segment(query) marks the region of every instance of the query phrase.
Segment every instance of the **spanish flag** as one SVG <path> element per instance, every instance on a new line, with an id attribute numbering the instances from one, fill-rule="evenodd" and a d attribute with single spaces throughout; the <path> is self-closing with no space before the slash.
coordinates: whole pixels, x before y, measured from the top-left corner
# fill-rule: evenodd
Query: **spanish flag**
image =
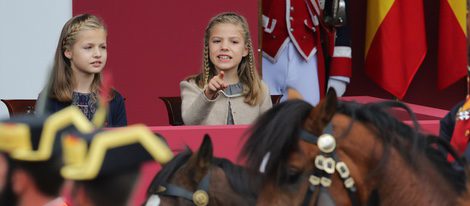
<path id="1" fill-rule="evenodd" d="M 467 47 L 466 14 L 466 0 L 440 0 L 440 9 L 439 32 L 438 55 L 438 89 L 444 89 L 467 75 Z"/>
<path id="2" fill-rule="evenodd" d="M 413 78 L 425 57 L 427 48 L 426 41 L 424 17 L 423 0 L 368 0 L 367 7 L 367 15 L 365 49 L 365 67 L 367 75 L 374 81 L 384 89 L 399 99 L 403 98 Z"/>

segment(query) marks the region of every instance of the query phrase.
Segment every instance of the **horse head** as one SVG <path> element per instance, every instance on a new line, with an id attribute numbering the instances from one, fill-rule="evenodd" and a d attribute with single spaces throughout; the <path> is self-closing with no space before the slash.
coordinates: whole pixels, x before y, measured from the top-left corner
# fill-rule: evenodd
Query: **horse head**
<path id="1" fill-rule="evenodd" d="M 302 100 L 293 100 L 289 97 L 290 100 L 277 105 L 260 117 L 256 123 L 251 127 L 251 133 L 244 146 L 241 154 L 246 160 L 247 167 L 251 170 L 258 170 L 264 173 L 263 185 L 257 201 L 258 205 L 299 205 L 303 200 L 303 195 L 307 191 L 308 185 L 303 183 L 308 182 L 309 174 L 313 167 L 313 159 L 320 151 L 314 144 L 310 142 L 322 134 L 325 129 L 331 131 L 331 119 L 335 113 L 337 102 L 336 94 L 333 91 L 315 107 Z"/>
<path id="2" fill-rule="evenodd" d="M 310 148 L 311 151 L 322 150 L 315 158 L 313 172 L 309 179 L 309 189 L 305 197 L 310 195 L 314 197 L 308 204 L 327 205 L 399 205 L 410 204 L 417 205 L 433 203 L 431 205 L 455 205 L 459 196 L 465 189 L 465 177 L 461 171 L 455 171 L 446 160 L 445 154 L 435 148 L 447 143 L 431 135 L 421 133 L 412 112 L 405 104 L 398 102 L 388 102 L 364 104 L 359 104 L 352 102 L 340 102 L 337 108 L 337 112 L 330 121 L 333 126 L 333 147 L 328 148 L 318 143 Z M 414 122 L 414 127 L 405 124 L 396 118 L 390 113 L 390 109 L 403 109 L 409 113 Z"/>
<path id="3" fill-rule="evenodd" d="M 413 204 L 456 205 L 460 194 L 465 191 L 465 175 L 453 169 L 433 143 L 436 137 L 421 133 L 415 120 L 413 128 L 396 119 L 388 110 L 393 109 L 405 109 L 414 118 L 413 114 L 407 106 L 398 102 L 373 103 L 364 105 L 351 102 L 337 102 L 333 94 L 321 101 L 316 107 L 308 109 L 299 105 L 293 106 L 296 101 L 280 104 L 269 111 L 254 125 L 252 134 L 245 145 L 243 152 L 247 159 L 247 168 L 258 169 L 261 164 L 265 177 L 258 201 L 258 205 L 401 205 Z M 469 198 L 464 197 L 459 200 L 463 202 Z"/>
<path id="4" fill-rule="evenodd" d="M 155 177 L 150 186 L 147 193 L 148 198 L 146 204 L 147 206 L 166 205 L 195 205 L 199 206 L 212 205 L 254 205 L 256 196 L 253 188 L 247 188 L 254 185 L 250 178 L 250 174 L 246 173 L 242 168 L 225 159 L 213 157 L 213 148 L 210 136 L 206 135 L 197 153 L 192 153 L 189 149 L 177 155 L 172 161 L 165 165 Z"/>

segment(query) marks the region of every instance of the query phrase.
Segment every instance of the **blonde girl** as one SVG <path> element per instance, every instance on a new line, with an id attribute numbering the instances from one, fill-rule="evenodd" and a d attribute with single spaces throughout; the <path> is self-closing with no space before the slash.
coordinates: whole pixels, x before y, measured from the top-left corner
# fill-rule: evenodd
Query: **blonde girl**
<path id="1" fill-rule="evenodd" d="M 62 30 L 56 50 L 51 80 L 46 103 L 46 111 L 52 113 L 70 105 L 74 105 L 78 106 L 88 119 L 92 120 L 97 108 L 97 98 L 100 92 L 102 80 L 102 72 L 107 60 L 107 31 L 104 24 L 101 19 L 96 16 L 89 14 L 82 14 L 74 17 L 67 21 Z M 109 111 L 105 126 L 111 127 L 127 125 L 127 120 L 123 96 L 113 89 L 109 96 Z"/>
<path id="2" fill-rule="evenodd" d="M 263 112 L 272 107 L 272 103 L 270 97 L 267 87 L 260 78 L 255 67 L 253 47 L 247 22 L 244 17 L 235 13 L 221 13 L 211 19 L 205 31 L 202 70 L 199 74 L 189 77 L 180 83 L 182 102 L 182 117 L 185 124 L 190 125 L 239 124 L 250 124 Z"/>

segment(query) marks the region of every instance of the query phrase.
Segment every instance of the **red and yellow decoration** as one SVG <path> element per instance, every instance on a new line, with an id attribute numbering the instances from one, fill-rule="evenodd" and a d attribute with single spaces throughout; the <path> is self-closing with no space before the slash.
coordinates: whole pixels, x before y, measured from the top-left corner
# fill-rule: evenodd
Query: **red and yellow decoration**
<path id="1" fill-rule="evenodd" d="M 423 0 L 368 0 L 367 9 L 366 37 L 365 42 L 365 67 L 367 75 L 381 87 L 401 100 L 405 95 L 407 90 L 413 78 L 421 64 L 427 52 L 424 17 Z"/>
<path id="2" fill-rule="evenodd" d="M 467 32 L 466 28 L 467 0 L 440 0 L 439 36 L 438 53 L 438 89 L 444 89 L 467 75 Z"/>

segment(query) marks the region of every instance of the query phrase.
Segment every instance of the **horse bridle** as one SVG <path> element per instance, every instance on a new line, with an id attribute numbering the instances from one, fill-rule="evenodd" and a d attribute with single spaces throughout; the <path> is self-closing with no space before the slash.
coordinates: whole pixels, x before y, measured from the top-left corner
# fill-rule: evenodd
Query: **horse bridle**
<path id="1" fill-rule="evenodd" d="M 157 190 L 153 193 L 156 195 L 169 196 L 174 197 L 178 197 L 191 201 L 194 205 L 199 206 L 206 206 L 209 202 L 209 198 L 208 193 L 210 178 L 210 171 L 207 172 L 207 173 L 199 183 L 196 191 L 192 192 L 191 192 L 186 189 L 176 185 L 169 183 L 163 186 L 159 186 Z"/>
<path id="2" fill-rule="evenodd" d="M 320 190 L 318 197 L 323 194 L 324 189 L 330 187 L 332 182 L 331 177 L 336 171 L 338 172 L 340 177 L 343 181 L 345 187 L 348 193 L 350 199 L 353 206 L 360 206 L 354 180 L 350 175 L 349 169 L 345 163 L 341 161 L 336 153 L 336 143 L 335 139 L 332 135 L 332 124 L 330 123 L 323 129 L 323 134 L 319 137 L 305 130 L 301 129 L 300 133 L 300 137 L 304 140 L 312 144 L 316 144 L 320 148 L 321 153 L 315 157 L 314 165 L 314 169 L 310 175 L 308 180 L 310 184 L 303 202 L 303 206 L 307 206 L 310 202 L 314 192 L 318 189 Z M 317 198 L 317 203 L 321 203 L 321 205 L 335 205 L 332 199 Z"/>

